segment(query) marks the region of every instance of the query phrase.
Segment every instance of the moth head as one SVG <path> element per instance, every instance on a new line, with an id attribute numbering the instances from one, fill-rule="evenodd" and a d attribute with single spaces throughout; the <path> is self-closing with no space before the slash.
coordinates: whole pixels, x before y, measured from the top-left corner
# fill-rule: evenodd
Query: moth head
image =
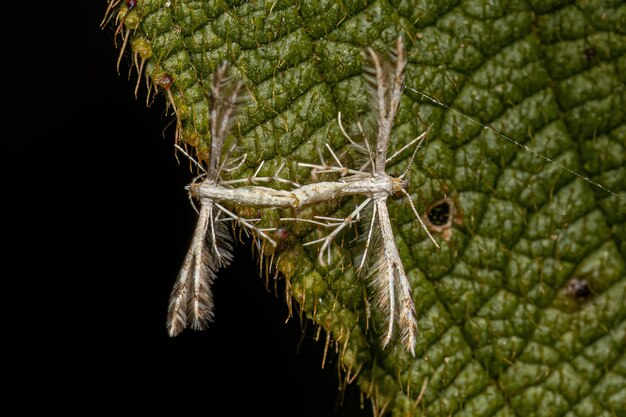
<path id="1" fill-rule="evenodd" d="M 200 190 L 201 186 L 205 181 L 206 183 L 206 174 L 202 173 L 202 174 L 194 178 L 191 183 L 187 186 L 186 185 L 186 189 L 188 192 L 190 197 L 198 199 L 200 199 L 201 195 Z"/>
<path id="2" fill-rule="evenodd" d="M 195 182 L 190 184 L 186 187 L 190 197 L 197 198 L 198 198 L 199 194 L 200 184 Z"/>
<path id="3" fill-rule="evenodd" d="M 395 196 L 399 194 L 405 194 L 401 191 L 405 191 L 408 189 L 409 181 L 403 178 L 399 177 L 395 178 L 391 177 L 392 190 L 392 194 Z"/>

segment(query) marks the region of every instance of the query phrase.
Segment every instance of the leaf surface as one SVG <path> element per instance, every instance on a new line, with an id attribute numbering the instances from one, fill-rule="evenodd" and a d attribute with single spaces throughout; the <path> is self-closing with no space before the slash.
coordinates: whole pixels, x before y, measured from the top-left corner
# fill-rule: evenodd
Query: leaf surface
<path id="1" fill-rule="evenodd" d="M 238 115 L 234 135 L 248 160 L 233 176 L 248 177 L 265 160 L 261 174 L 270 175 L 283 161 L 288 163 L 283 175 L 301 183 L 311 182 L 309 170 L 297 167 L 297 162 L 319 162 L 318 153 L 327 143 L 337 151 L 347 145 L 335 119 L 341 110 L 346 126 L 367 118 L 371 100 L 362 71 L 364 47 L 386 50 L 400 33 L 404 36 L 409 58 L 405 90 L 392 134 L 391 154 L 433 124 L 427 144 L 420 150 L 409 174 L 409 189 L 419 212 L 438 222 L 433 210 L 443 200 L 452 206 L 451 225 L 437 235 L 443 249 L 437 251 L 420 227 L 405 199 L 390 200 L 389 209 L 399 249 L 412 286 L 420 331 L 414 358 L 397 343 L 382 351 L 376 329 L 381 321 L 371 304 L 367 283 L 353 272 L 359 246 L 352 244 L 358 230 L 346 234 L 333 267 L 320 267 L 315 249 L 301 244 L 318 236 L 321 231 L 300 225 L 292 228 L 273 258 L 300 310 L 331 334 L 346 379 L 355 379 L 378 413 L 389 412 L 393 415 L 464 416 L 626 416 L 626 3 L 622 1 L 432 1 L 428 0 L 350 1 L 237 1 L 139 0 L 130 12 L 123 1 L 116 18 L 125 20 L 120 31 L 151 88 L 165 95 L 178 120 L 178 140 L 206 160 L 208 145 L 208 117 L 210 76 L 221 62 L 228 59 L 248 86 L 250 99 Z M 309 213 L 344 217 L 359 199 L 347 199 L 308 209 Z M 412 152 L 408 149 L 387 171 L 397 176 L 405 170 Z M 278 213 L 264 212 L 264 223 L 277 226 Z M 609 193 L 581 178 L 588 177 L 619 195 Z M 533 149 L 532 153 L 493 131 Z M 435 104 L 420 93 L 436 98 L 446 106 Z"/>

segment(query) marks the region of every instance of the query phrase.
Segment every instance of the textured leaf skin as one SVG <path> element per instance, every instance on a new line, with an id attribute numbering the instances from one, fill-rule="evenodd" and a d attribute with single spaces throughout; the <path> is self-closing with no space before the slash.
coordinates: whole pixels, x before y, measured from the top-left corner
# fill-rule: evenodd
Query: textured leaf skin
<path id="1" fill-rule="evenodd" d="M 240 113 L 236 129 L 241 151 L 248 154 L 247 165 L 236 174 L 245 177 L 264 159 L 268 174 L 283 160 L 289 160 L 288 176 L 302 182 L 310 181 L 307 170 L 297 168 L 295 161 L 317 161 L 317 150 L 328 142 L 335 150 L 346 144 L 335 123 L 338 110 L 353 122 L 369 108 L 361 69 L 363 47 L 386 48 L 400 32 L 405 36 L 409 58 L 405 92 L 396 121 L 391 151 L 396 150 L 434 123 L 428 144 L 420 151 L 408 187 L 420 211 L 449 195 L 459 210 L 448 242 L 437 252 L 421 230 L 405 200 L 397 199 L 390 207 L 397 242 L 412 284 L 420 328 L 415 359 L 397 344 L 381 351 L 376 332 L 376 313 L 367 321 L 367 286 L 352 270 L 351 236 L 346 236 L 341 261 L 328 270 L 317 265 L 315 249 L 300 246 L 317 231 L 299 227 L 281 247 L 276 263 L 301 310 L 333 336 L 346 377 L 352 374 L 377 411 L 394 415 L 467 416 L 626 416 L 626 1 L 430 1 L 426 0 L 350 1 L 227 1 L 139 0 L 126 17 L 125 28 L 133 30 L 129 45 L 142 58 L 146 58 L 145 73 L 152 82 L 167 74 L 174 79 L 167 96 L 181 120 L 181 140 L 196 148 L 201 158 L 206 156 L 208 137 L 208 88 L 211 74 L 223 59 L 233 62 L 250 89 L 251 100 Z M 621 198 L 614 197 L 464 118 L 426 100 L 410 88 L 420 90 L 620 194 Z M 325 208 L 343 213 L 355 204 L 351 199 Z M 276 213 L 264 213 L 264 222 L 276 225 Z M 409 153 L 391 171 L 402 173 Z M 573 291 L 576 282 L 587 283 L 587 291 Z M 426 378 L 426 388 L 418 405 L 414 406 Z"/>

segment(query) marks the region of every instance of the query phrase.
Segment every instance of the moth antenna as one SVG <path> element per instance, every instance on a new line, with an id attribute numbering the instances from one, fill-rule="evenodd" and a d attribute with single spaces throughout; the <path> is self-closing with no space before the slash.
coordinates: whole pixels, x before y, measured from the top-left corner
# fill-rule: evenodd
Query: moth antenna
<path id="1" fill-rule="evenodd" d="M 407 197 L 412 210 L 413 211 L 421 226 L 426 233 L 429 238 L 433 243 L 438 250 L 440 250 L 440 246 L 439 245 L 435 239 L 426 226 L 414 205 L 413 201 L 410 195 L 407 191 L 402 188 L 399 188 L 403 194 Z"/>
<path id="2" fill-rule="evenodd" d="M 188 192 L 188 198 L 191 205 L 193 209 L 196 213 L 198 216 L 200 213 L 198 209 L 190 192 Z"/>
<path id="3" fill-rule="evenodd" d="M 402 179 L 407 175 L 410 170 L 416 155 L 420 148 L 423 141 L 426 137 L 427 132 L 425 132 L 421 135 L 422 137 L 418 143 L 418 144 L 414 150 L 410 158 L 406 168 L 405 171 L 401 174 L 399 178 Z"/>
<path id="4" fill-rule="evenodd" d="M 195 188 L 200 179 L 205 177 L 205 174 L 201 174 L 193 179 L 191 184 L 185 187 L 190 204 L 195 212 L 199 215 L 200 213 L 198 209 L 194 200 L 195 194 Z"/>

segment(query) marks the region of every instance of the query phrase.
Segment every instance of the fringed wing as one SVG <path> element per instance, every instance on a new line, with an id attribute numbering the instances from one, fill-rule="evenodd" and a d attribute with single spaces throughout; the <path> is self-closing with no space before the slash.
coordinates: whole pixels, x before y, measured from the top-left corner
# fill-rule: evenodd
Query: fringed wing
<path id="1" fill-rule="evenodd" d="M 211 180 L 215 180 L 219 177 L 220 165 L 220 160 L 224 144 L 228 135 L 229 131 L 232 126 L 237 109 L 242 102 L 242 96 L 243 82 L 239 80 L 235 80 L 227 74 L 229 68 L 227 63 L 222 63 L 213 76 L 211 87 L 211 107 L 209 115 L 210 121 L 211 147 L 211 152 L 209 160 L 208 177 Z"/>
<path id="2" fill-rule="evenodd" d="M 366 48 L 366 64 L 364 68 L 364 76 L 370 87 L 372 99 L 372 109 L 376 115 L 378 126 L 377 142 L 376 147 L 375 170 L 384 171 L 385 163 L 387 156 L 390 134 L 400 101 L 404 84 L 404 72 L 407 62 L 402 36 L 397 38 L 395 50 L 387 56 L 382 55 L 370 48 Z"/>
<path id="3" fill-rule="evenodd" d="M 387 346 L 393 337 L 395 324 L 400 330 L 400 339 L 404 347 L 414 355 L 417 333 L 417 323 L 414 304 L 409 283 L 395 243 L 386 203 L 386 197 L 379 197 L 374 200 L 368 231 L 364 235 L 366 241 L 362 259 L 359 263 L 359 270 L 368 269 L 368 281 L 373 290 L 374 295 L 373 299 L 376 306 L 385 316 L 384 329 L 381 334 L 383 347 Z"/>
<path id="4" fill-rule="evenodd" d="M 212 319 L 214 306 L 212 290 L 212 286 L 219 269 L 232 261 L 232 246 L 230 233 L 219 217 L 221 212 L 215 204 L 208 200 L 203 201 L 193 239 L 178 277 L 171 294 L 168 310 L 167 326 L 170 336 L 175 336 L 188 326 L 196 330 L 204 329 Z M 210 122 L 211 148 L 205 182 L 218 183 L 223 164 L 221 162 L 223 148 L 237 108 L 241 101 L 242 82 L 234 80 L 228 75 L 228 63 L 222 63 L 213 76 L 211 87 L 211 100 L 209 116 Z"/>
<path id="5" fill-rule="evenodd" d="M 213 299 L 212 286 L 218 270 L 222 267 L 227 266 L 232 260 L 232 248 L 231 237 L 227 228 L 224 223 L 219 221 L 219 211 L 210 203 L 202 205 L 193 239 L 170 297 L 167 320 L 167 328 L 170 336 L 175 336 L 188 326 L 196 330 L 202 330 L 212 321 L 214 305 Z"/>

